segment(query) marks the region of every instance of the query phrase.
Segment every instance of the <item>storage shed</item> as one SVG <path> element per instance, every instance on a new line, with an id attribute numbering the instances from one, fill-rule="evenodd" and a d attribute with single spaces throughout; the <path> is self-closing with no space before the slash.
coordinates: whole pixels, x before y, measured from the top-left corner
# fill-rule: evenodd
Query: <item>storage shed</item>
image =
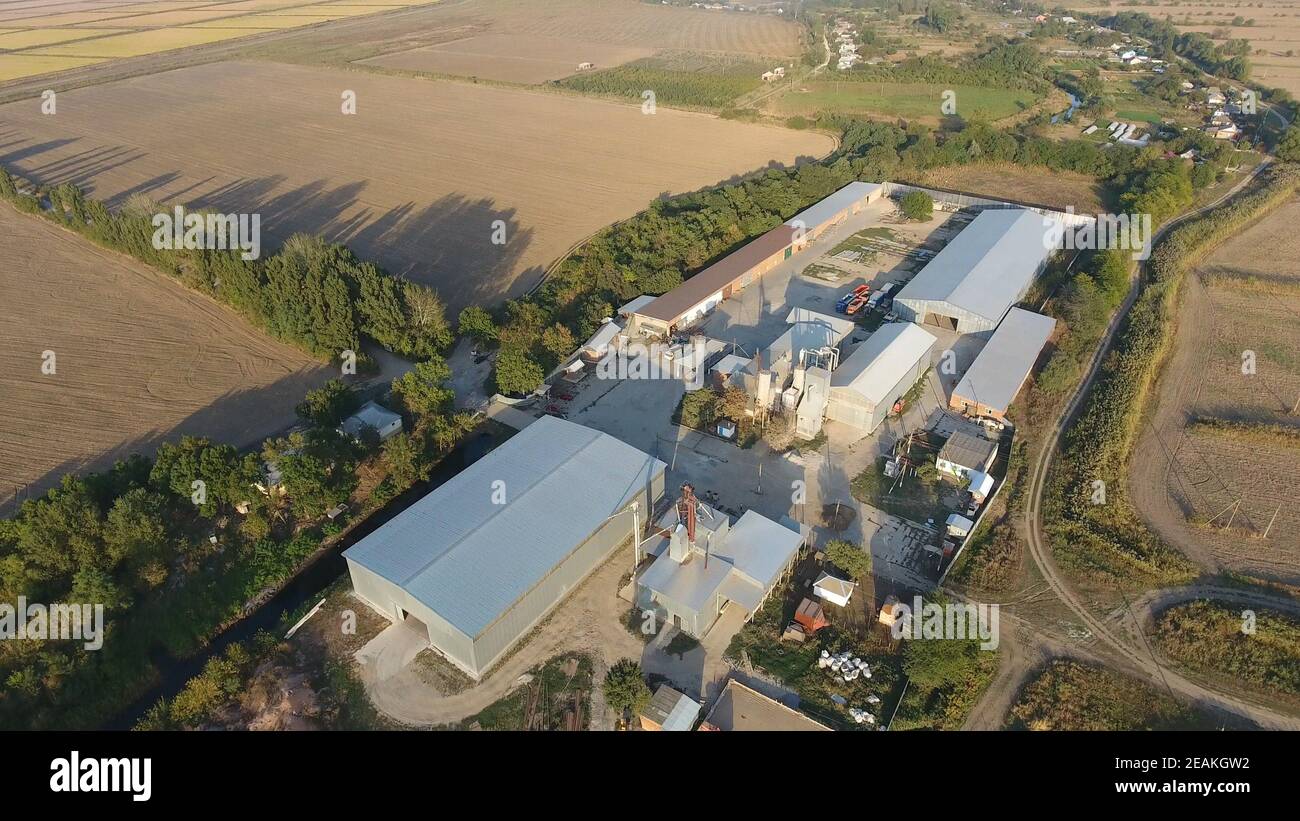
<path id="1" fill-rule="evenodd" d="M 402 419 L 400 415 L 373 401 L 368 401 L 359 408 L 356 413 L 345 419 L 339 429 L 346 435 L 359 439 L 366 430 L 374 430 L 380 440 L 383 441 L 402 431 Z"/>
<path id="2" fill-rule="evenodd" d="M 937 341 L 935 337 L 914 324 L 898 322 L 883 325 L 855 350 L 832 375 L 826 418 L 851 425 L 868 434 L 874 431 L 884 420 L 895 402 L 903 397 L 930 367 L 931 353 Z"/>
<path id="3" fill-rule="evenodd" d="M 987 473 L 996 456 L 997 443 L 978 434 L 959 430 L 951 435 L 940 450 L 936 460 L 936 466 L 939 471 L 961 478 L 967 477 L 974 473 Z"/>
<path id="4" fill-rule="evenodd" d="M 893 308 L 900 318 L 963 333 L 991 333 L 1013 305 L 1024 297 L 1033 281 L 1045 268 L 1062 235 L 1062 230 L 1057 219 L 1029 209 L 985 209 L 934 257 L 896 296 Z"/>
<path id="5" fill-rule="evenodd" d="M 986 416 L 1004 419 L 1008 409 L 1031 372 L 1043 348 L 1055 329 L 1056 321 L 1052 318 L 1018 308 L 1012 308 L 954 389 L 949 405 L 952 410 L 974 416 Z"/>
<path id="6" fill-rule="evenodd" d="M 642 522 L 662 495 L 666 464 L 612 437 L 566 420 L 545 415 L 344 552 L 356 594 L 384 616 L 425 633 L 432 647 L 476 680 L 536 625 L 619 546 L 632 538 L 635 506 Z"/>

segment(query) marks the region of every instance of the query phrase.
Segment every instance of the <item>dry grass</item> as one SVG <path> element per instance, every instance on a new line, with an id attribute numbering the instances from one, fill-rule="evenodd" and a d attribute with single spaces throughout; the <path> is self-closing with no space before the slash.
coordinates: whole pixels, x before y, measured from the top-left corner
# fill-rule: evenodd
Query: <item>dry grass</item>
<path id="1" fill-rule="evenodd" d="M 585 42 L 576 39 L 541 37 L 513 34 L 487 34 L 384 55 L 368 60 L 363 64 L 402 70 L 477 77 L 507 82 L 534 84 L 565 77 L 575 73 L 580 62 L 592 62 L 600 70 L 655 54 L 653 49 Z"/>
<path id="2" fill-rule="evenodd" d="M 174 439 L 183 433 L 202 434 L 243 446 L 279 430 L 293 420 L 293 407 L 305 391 L 323 382 L 330 374 L 302 353 L 271 340 L 221 306 L 158 273 L 100 249 L 44 220 L 0 204 L 0 236 L 4 237 L 5 264 L 0 270 L 0 395 L 5 396 L 5 413 L 0 415 L 0 505 L 8 502 L 17 484 L 31 483 L 33 492 L 51 486 L 65 472 L 104 468 L 134 452 L 150 452 L 164 439 Z M 41 365 L 44 351 L 54 351 L 55 374 L 43 374 Z"/>
<path id="3" fill-rule="evenodd" d="M 1041 168 L 1028 168 L 1006 164 L 975 164 L 930 170 L 920 180 L 923 185 L 975 193 L 983 196 L 1008 199 L 1050 206 L 1062 210 L 1067 206 L 1073 206 L 1078 213 L 1099 213 L 1103 210 L 1100 198 L 1100 186 L 1094 177 L 1071 172 L 1056 172 Z"/>
<path id="4" fill-rule="evenodd" d="M 694 190 L 775 163 L 826 154 L 834 145 L 825 135 L 740 123 L 661 108 L 649 117 L 638 106 L 515 90 L 262 63 L 229 63 L 194 67 L 60 94 L 59 117 L 41 117 L 37 107 L 19 103 L 0 107 L 6 149 L 0 161 L 45 184 L 71 180 L 88 186 L 94 196 L 115 202 L 137 190 L 158 199 L 261 214 L 265 246 L 296 231 L 318 232 L 350 244 L 359 255 L 440 290 L 454 311 L 470 303 L 489 304 L 535 285 L 544 267 L 574 243 L 602 227 L 641 210 L 662 193 Z M 357 93 L 358 115 L 340 114 L 340 94 L 347 88 Z M 506 226 L 506 244 L 491 241 L 497 219 Z"/>

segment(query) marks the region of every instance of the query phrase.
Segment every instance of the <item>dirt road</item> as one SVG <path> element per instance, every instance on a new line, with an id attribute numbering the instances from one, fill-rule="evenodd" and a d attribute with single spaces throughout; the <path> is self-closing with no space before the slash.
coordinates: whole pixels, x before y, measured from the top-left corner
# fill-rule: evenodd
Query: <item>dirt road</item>
<path id="1" fill-rule="evenodd" d="M 1088 628 L 1121 664 L 1132 667 L 1157 684 L 1191 701 L 1242 716 L 1268 729 L 1300 729 L 1300 719 L 1239 697 L 1216 692 L 1167 669 L 1155 658 L 1142 637 L 1118 632 L 1110 622 L 1096 616 L 1083 600 L 1071 587 L 1055 563 L 1042 528 L 1042 502 L 1048 473 L 1066 424 L 1071 420 L 1094 381 L 1121 321 L 1136 300 L 1140 286 L 1140 278 L 1135 280 L 1124 302 L 1107 329 L 1086 376 L 1076 393 L 1058 418 L 1034 466 L 1025 515 L 1031 558 L 1053 592 Z M 1207 212 L 1243 189 L 1270 165 L 1266 159 L 1250 175 L 1222 197 L 1169 223 L 1160 230 L 1154 240 L 1159 241 L 1169 230 L 1186 221 Z"/>

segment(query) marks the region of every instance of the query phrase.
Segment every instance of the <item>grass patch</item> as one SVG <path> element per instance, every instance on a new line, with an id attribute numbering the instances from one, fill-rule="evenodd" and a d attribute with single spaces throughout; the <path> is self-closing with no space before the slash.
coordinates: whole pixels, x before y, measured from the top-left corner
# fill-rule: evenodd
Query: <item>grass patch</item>
<path id="1" fill-rule="evenodd" d="M 645 90 L 653 90 L 656 102 L 665 105 L 718 109 L 726 107 L 739 97 L 762 86 L 761 74 L 771 66 L 748 59 L 680 52 L 646 58 L 608 69 L 555 81 L 555 85 L 584 93 L 641 100 Z"/>
<path id="2" fill-rule="evenodd" d="M 464 722 L 465 727 L 477 726 L 484 730 L 505 730 L 509 731 L 566 729 L 566 721 L 569 715 L 581 713 L 578 729 L 586 729 L 590 720 L 590 696 L 593 686 L 592 663 L 588 656 L 576 653 L 568 653 L 556 656 L 529 671 L 533 678 L 529 683 L 520 687 Z"/>
<path id="3" fill-rule="evenodd" d="M 955 91 L 957 104 L 965 116 L 989 120 L 1003 119 L 1032 107 L 1042 97 L 1028 90 L 922 83 L 858 81 L 814 81 L 799 86 L 784 94 L 772 104 L 777 113 L 782 116 L 815 114 L 823 112 L 852 115 L 885 115 L 910 119 L 925 117 L 936 119 L 941 118 L 945 91 Z"/>

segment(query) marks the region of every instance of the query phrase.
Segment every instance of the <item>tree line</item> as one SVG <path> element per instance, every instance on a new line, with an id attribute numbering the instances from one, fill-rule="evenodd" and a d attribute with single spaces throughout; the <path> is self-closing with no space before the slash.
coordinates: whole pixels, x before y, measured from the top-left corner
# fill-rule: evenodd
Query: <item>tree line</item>
<path id="1" fill-rule="evenodd" d="M 371 339 L 389 351 L 406 357 L 425 358 L 445 348 L 454 338 L 440 297 L 426 286 L 393 277 L 376 264 L 359 260 L 347 247 L 302 234 L 290 237 L 279 251 L 263 259 L 245 260 L 238 249 L 155 248 L 155 215 L 171 213 L 164 206 L 141 195 L 132 196 L 115 212 L 70 182 L 26 194 L 12 175 L 0 168 L 0 196 L 25 212 L 43 215 L 104 246 L 129 255 L 226 304 L 258 328 L 323 360 L 337 360 L 344 350 L 360 353 L 363 336 Z"/>

